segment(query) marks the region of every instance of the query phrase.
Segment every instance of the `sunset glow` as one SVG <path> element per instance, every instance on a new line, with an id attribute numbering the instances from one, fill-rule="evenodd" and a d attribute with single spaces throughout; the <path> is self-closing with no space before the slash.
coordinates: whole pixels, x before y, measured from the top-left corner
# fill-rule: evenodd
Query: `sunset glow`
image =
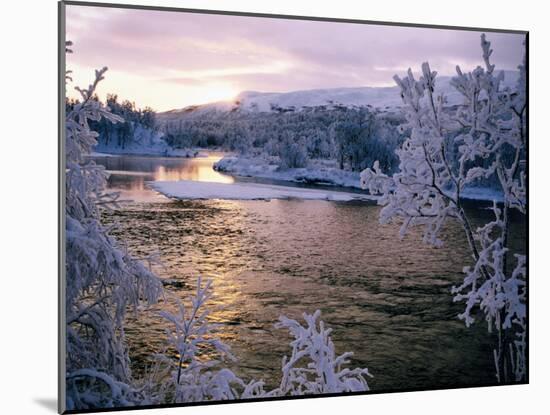
<path id="1" fill-rule="evenodd" d="M 393 74 L 404 74 L 409 67 L 418 68 L 427 58 L 440 75 L 454 75 L 456 65 L 471 67 L 481 64 L 479 54 L 479 32 L 435 29 L 289 20 L 177 12 L 134 10 L 70 5 L 67 9 L 67 39 L 72 40 L 74 53 L 67 56 L 67 67 L 73 71 L 73 83 L 68 86 L 68 96 L 77 97 L 74 85 L 87 86 L 93 78 L 94 69 L 109 66 L 109 72 L 97 91 L 102 100 L 107 93 L 115 93 L 141 107 L 150 106 L 158 112 L 216 101 L 233 100 L 241 91 L 281 92 L 325 88 L 375 86 L 394 86 Z M 523 52 L 523 37 L 516 34 L 490 33 L 495 53 L 492 60 L 502 69 L 515 70 Z"/>
<path id="2" fill-rule="evenodd" d="M 213 84 L 211 85 L 206 85 L 198 89 L 198 93 L 202 98 L 203 102 L 196 101 L 199 103 L 205 103 L 219 101 L 228 101 L 234 99 L 240 91 L 230 85 L 218 84 Z"/>

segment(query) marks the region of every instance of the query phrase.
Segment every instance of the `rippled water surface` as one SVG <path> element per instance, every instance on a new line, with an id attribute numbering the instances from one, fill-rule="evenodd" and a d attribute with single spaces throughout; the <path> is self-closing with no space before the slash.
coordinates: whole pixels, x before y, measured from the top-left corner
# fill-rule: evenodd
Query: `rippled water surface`
<path id="1" fill-rule="evenodd" d="M 110 186 L 121 191 L 128 201 L 118 210 L 105 214 L 104 221 L 120 223 L 115 235 L 126 243 L 136 258 L 158 252 L 162 265 L 155 268 L 159 275 L 169 281 L 166 287 L 168 294 L 184 298 L 190 293 L 198 275 L 213 279 L 215 290 L 213 305 L 221 307 L 212 315 L 222 326 L 222 336 L 239 360 L 232 368 L 246 378 L 263 378 L 270 386 L 278 381 L 282 356 L 290 353 L 288 333 L 273 327 L 280 314 L 299 319 L 303 312 L 322 311 L 322 319 L 334 330 L 332 336 L 338 352 L 353 351 L 352 365 L 367 367 L 374 376 L 368 383 L 372 390 L 416 389 L 495 383 L 491 354 L 492 342 L 482 321 L 468 330 L 456 317 L 463 307 L 452 302 L 451 287 L 462 280 L 461 270 L 470 260 L 465 239 L 459 227 L 449 223 L 444 234 L 445 246 L 437 250 L 422 244 L 419 234 L 414 232 L 399 241 L 397 226 L 378 224 L 379 207 L 367 203 L 287 200 L 261 201 L 171 201 L 149 190 L 145 183 L 150 180 L 192 180 L 233 182 L 232 178 L 213 171 L 211 165 L 219 156 L 201 159 L 176 159 L 137 157 L 96 157 L 111 173 Z M 137 370 L 142 370 L 149 356 L 162 348 L 165 325 L 155 311 L 174 307 L 167 300 L 129 320 L 127 331 L 131 353 Z M 523 250 L 524 223 L 518 218 L 512 233 L 517 248 Z M 471 213 L 479 224 L 490 217 L 485 209 L 473 206 Z"/>

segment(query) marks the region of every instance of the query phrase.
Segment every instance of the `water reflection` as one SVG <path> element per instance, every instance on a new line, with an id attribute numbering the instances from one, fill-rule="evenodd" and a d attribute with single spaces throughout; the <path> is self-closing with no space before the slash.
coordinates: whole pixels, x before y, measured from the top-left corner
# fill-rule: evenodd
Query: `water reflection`
<path id="1" fill-rule="evenodd" d="M 167 291 L 183 299 L 191 293 L 198 275 L 213 279 L 216 294 L 211 305 L 223 306 L 212 315 L 222 326 L 222 337 L 232 348 L 239 361 L 232 369 L 245 378 L 262 377 L 273 387 L 280 375 L 281 357 L 290 352 L 288 334 L 273 327 L 280 314 L 299 319 L 302 313 L 321 309 L 324 321 L 334 329 L 334 341 L 338 352 L 353 351 L 353 365 L 368 367 L 375 376 L 369 383 L 373 389 L 431 388 L 456 386 L 468 384 L 487 385 L 495 382 L 491 354 L 492 342 L 482 321 L 468 330 L 457 318 L 464 305 L 453 303 L 450 288 L 463 279 L 462 268 L 469 260 L 469 251 L 461 227 L 451 223 L 444 229 L 445 246 L 438 250 L 421 243 L 421 236 L 415 232 L 400 241 L 398 237 L 398 226 L 378 224 L 379 207 L 357 203 L 353 204 L 318 201 L 276 200 L 270 202 L 258 201 L 192 201 L 136 205 L 110 213 L 104 220 L 121 223 L 115 234 L 128 242 L 131 252 L 138 256 L 158 250 L 163 266 L 156 269 L 158 275 L 175 283 L 167 286 Z M 150 355 L 162 347 L 165 324 L 153 310 L 133 320 L 126 326 L 137 371 Z M 514 223 L 512 235 L 515 248 L 522 251 L 524 243 L 524 222 Z M 486 220 L 481 210 L 476 216 L 474 227 Z M 174 305 L 169 302 L 159 304 L 157 309 L 173 309 Z"/>
<path id="2" fill-rule="evenodd" d="M 462 229 L 456 223 L 449 223 L 444 230 L 445 247 L 437 250 L 422 243 L 417 229 L 400 242 L 397 225 L 379 225 L 379 207 L 361 203 L 287 200 L 261 201 L 172 201 L 151 199 L 159 196 L 142 185 L 146 181 L 169 177 L 182 178 L 220 179 L 218 172 L 201 170 L 208 160 L 133 158 L 107 159 L 109 170 L 127 172 L 112 174 L 109 184 L 112 188 L 125 189 L 135 198 L 145 191 L 144 199 L 104 215 L 104 222 L 121 224 L 114 232 L 137 258 L 158 251 L 163 265 L 155 268 L 159 276 L 170 281 L 166 288 L 168 293 L 183 299 L 192 292 L 198 275 L 213 279 L 216 294 L 211 304 L 222 307 L 212 317 L 222 324 L 222 338 L 231 346 L 240 363 L 232 369 L 245 378 L 263 378 L 272 387 L 280 375 L 281 357 L 290 353 L 288 334 L 273 327 L 280 314 L 299 319 L 302 313 L 321 309 L 323 318 L 334 330 L 333 337 L 338 352 L 353 351 L 352 365 L 366 367 L 376 376 L 368 383 L 374 391 L 493 384 L 495 380 L 491 354 L 492 342 L 482 321 L 468 329 L 456 318 L 464 305 L 453 303 L 450 288 L 463 278 L 462 267 L 471 260 Z M 165 324 L 156 313 L 159 309 L 173 310 L 174 304 L 167 300 L 134 318 L 131 314 L 127 329 L 130 351 L 137 372 L 143 369 L 149 357 L 163 347 Z M 516 251 L 525 252 L 525 217 L 514 218 L 511 241 Z M 477 227 L 490 219 L 490 211 L 475 209 L 469 212 L 475 219 L 472 226 Z"/>
<path id="3" fill-rule="evenodd" d="M 212 164 L 219 160 L 221 157 L 209 157 L 207 158 L 203 158 L 195 159 L 189 162 L 180 165 L 175 168 L 171 168 L 166 166 L 161 166 L 155 171 L 154 178 L 155 181 L 167 181 L 190 180 L 205 182 L 232 183 L 235 182 L 231 176 L 220 174 L 212 168 Z"/>
<path id="4" fill-rule="evenodd" d="M 234 179 L 230 176 L 219 173 L 213 169 L 212 165 L 222 157 L 222 153 L 210 153 L 208 157 L 190 158 L 131 156 L 95 156 L 91 158 L 98 164 L 105 166 L 106 170 L 110 175 L 108 182 L 110 190 L 119 191 L 122 199 L 142 202 L 149 201 L 161 202 L 168 199 L 150 190 L 145 182 L 152 181 L 169 181 L 190 180 L 206 182 L 233 183 Z"/>

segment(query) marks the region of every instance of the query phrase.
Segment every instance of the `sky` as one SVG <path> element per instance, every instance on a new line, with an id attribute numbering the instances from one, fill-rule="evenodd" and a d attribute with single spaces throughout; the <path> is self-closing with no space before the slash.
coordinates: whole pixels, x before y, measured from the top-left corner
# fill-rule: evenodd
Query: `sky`
<path id="1" fill-rule="evenodd" d="M 67 68 L 73 71 L 73 83 L 67 87 L 68 96 L 77 97 L 74 85 L 86 86 L 93 80 L 94 70 L 107 66 L 109 70 L 97 91 L 102 100 L 107 93 L 116 93 L 121 98 L 135 102 L 138 107 L 150 106 L 158 112 L 211 102 L 234 99 L 241 91 L 283 92 L 322 88 L 376 86 L 394 86 L 392 75 L 405 73 L 409 67 L 416 71 L 424 61 L 429 61 L 431 68 L 441 75 L 454 75 L 457 64 L 464 70 L 470 70 L 481 64 L 480 32 L 451 30 L 249 17 L 67 5 L 66 10 L 66 39 L 73 42 L 73 53 L 67 55 Z M 494 50 L 492 61 L 498 69 L 515 70 L 522 59 L 524 36 L 519 34 L 487 33 Z"/>

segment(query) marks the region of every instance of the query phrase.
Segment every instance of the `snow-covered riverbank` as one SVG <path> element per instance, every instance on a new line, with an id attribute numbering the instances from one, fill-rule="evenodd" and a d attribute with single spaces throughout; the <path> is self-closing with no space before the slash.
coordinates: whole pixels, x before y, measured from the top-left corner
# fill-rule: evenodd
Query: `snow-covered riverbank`
<path id="1" fill-rule="evenodd" d="M 332 166 L 333 162 L 320 160 L 310 161 L 310 166 L 303 168 L 299 168 L 279 169 L 279 158 L 253 158 L 230 156 L 226 156 L 214 164 L 214 169 L 221 172 L 239 176 L 264 178 L 302 183 L 322 184 L 329 185 L 355 188 L 359 189 L 360 178 L 358 172 L 344 171 Z"/>
<path id="2" fill-rule="evenodd" d="M 214 199 L 237 200 L 260 200 L 283 199 L 323 200 L 334 201 L 371 200 L 377 200 L 372 196 L 364 194 L 334 191 L 321 189 L 300 188 L 296 187 L 272 185 L 255 183 L 236 183 L 232 184 L 208 182 L 202 182 L 190 180 L 183 180 L 179 181 L 163 181 L 149 182 L 148 186 L 170 198 L 179 199 Z"/>
<path id="3" fill-rule="evenodd" d="M 354 200 L 377 200 L 373 196 L 357 193 L 340 192 L 328 190 L 299 188 L 299 187 L 282 186 L 254 183 L 236 183 L 230 184 L 224 183 L 204 182 L 200 182 L 192 180 L 182 180 L 178 181 L 167 181 L 149 182 L 148 185 L 155 190 L 170 198 L 177 199 L 214 199 L 237 200 L 260 200 L 283 199 L 328 200 L 333 201 L 344 202 Z"/>
<path id="4" fill-rule="evenodd" d="M 200 149 L 174 149 L 170 147 L 164 147 L 160 148 L 154 147 L 139 147 L 127 147 L 123 149 L 119 147 L 98 148 L 90 155 L 95 156 L 123 156 L 121 155 L 137 156 L 172 157 L 193 158 L 198 157 L 206 157 L 209 155 Z"/>
<path id="5" fill-rule="evenodd" d="M 132 139 L 121 145 L 116 136 L 106 143 L 102 139 L 95 147 L 93 153 L 103 155 L 124 155 L 147 156 L 170 157 L 182 157 L 187 158 L 202 157 L 206 157 L 207 153 L 200 148 L 187 148 L 179 149 L 171 147 L 164 139 L 164 134 L 159 131 L 154 131 L 138 125 L 133 133 Z"/>
<path id="6" fill-rule="evenodd" d="M 329 161 L 315 160 L 310 162 L 309 167 L 301 168 L 280 169 L 278 159 L 276 158 L 255 158 L 231 156 L 226 156 L 214 164 L 214 169 L 220 172 L 236 176 L 264 178 L 278 180 L 301 183 L 321 184 L 361 189 L 359 172 L 344 171 L 332 166 L 334 164 Z M 482 201 L 494 201 L 500 202 L 504 199 L 502 193 L 494 189 L 483 187 L 473 187 L 462 190 L 462 199 Z"/>

